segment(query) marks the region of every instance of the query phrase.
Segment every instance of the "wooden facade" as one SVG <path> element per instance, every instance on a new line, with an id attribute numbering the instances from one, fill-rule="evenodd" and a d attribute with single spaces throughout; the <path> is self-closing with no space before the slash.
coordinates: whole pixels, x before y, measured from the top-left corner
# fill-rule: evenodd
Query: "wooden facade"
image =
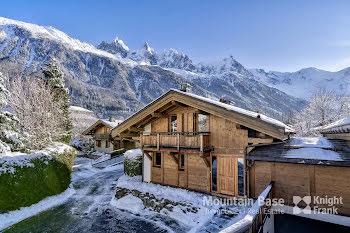
<path id="1" fill-rule="evenodd" d="M 139 137 L 141 146 L 146 158 L 150 160 L 150 178 L 151 182 L 221 195 L 244 196 L 244 149 L 248 144 L 265 143 L 287 139 L 284 128 L 270 124 L 258 118 L 254 119 L 231 110 L 225 105 L 216 105 L 201 99 L 195 98 L 194 95 L 183 94 L 177 91 L 170 91 L 130 118 L 112 131 L 112 137 L 125 136 L 134 138 Z"/>
<path id="2" fill-rule="evenodd" d="M 343 198 L 343 204 L 335 204 L 339 214 L 341 215 L 350 216 L 350 167 L 345 167 L 331 166 L 288 163 L 275 162 L 255 161 L 255 164 L 249 170 L 249 184 L 250 196 L 256 197 L 269 185 L 271 181 L 274 181 L 274 186 L 273 197 L 279 198 L 283 198 L 287 204 L 293 206 L 293 196 L 309 196 L 332 197 L 334 196 Z"/>

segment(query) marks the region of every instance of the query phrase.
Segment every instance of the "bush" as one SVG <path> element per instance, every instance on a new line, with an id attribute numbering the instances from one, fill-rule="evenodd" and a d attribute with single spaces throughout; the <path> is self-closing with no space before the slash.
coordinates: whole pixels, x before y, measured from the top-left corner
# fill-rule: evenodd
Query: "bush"
<path id="1" fill-rule="evenodd" d="M 74 149 L 61 154 L 57 154 L 51 158 L 44 156 L 32 159 L 30 162 L 33 166 L 14 166 L 15 171 L 12 173 L 5 173 L 0 175 L 0 213 L 5 213 L 9 211 L 15 210 L 25 206 L 29 206 L 36 203 L 49 196 L 56 195 L 67 189 L 70 186 L 72 169 L 76 154 Z"/>
<path id="2" fill-rule="evenodd" d="M 124 173 L 131 177 L 133 176 L 142 175 L 142 153 L 140 149 L 133 149 L 135 150 L 130 150 L 125 153 L 124 156 Z"/>

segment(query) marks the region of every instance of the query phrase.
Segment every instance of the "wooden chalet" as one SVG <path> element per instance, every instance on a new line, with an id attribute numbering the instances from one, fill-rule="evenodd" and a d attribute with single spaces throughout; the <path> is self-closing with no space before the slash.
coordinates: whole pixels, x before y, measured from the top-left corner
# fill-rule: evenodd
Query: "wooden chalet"
<path id="1" fill-rule="evenodd" d="M 183 91 L 172 89 L 114 128 L 111 133 L 113 138 L 126 138 L 140 141 L 140 146 L 143 151 L 143 181 L 150 182 L 220 195 L 244 196 L 244 165 L 244 153 L 246 146 L 253 144 L 278 142 L 288 139 L 291 129 L 282 123 L 259 113 L 248 111 L 234 106 L 222 100 L 217 101 Z"/>
<path id="2" fill-rule="evenodd" d="M 135 148 L 135 142 L 127 140 L 123 141 L 118 138 L 116 138 L 112 139 L 111 134 L 111 130 L 123 121 L 117 120 L 113 119 L 115 118 L 111 118 L 108 120 L 100 119 L 98 120 L 92 125 L 82 133 L 83 135 L 92 136 L 92 137 L 94 141 L 94 147 L 96 151 L 106 153 L 110 153 L 115 150 L 123 148 L 127 149 L 131 149 Z"/>

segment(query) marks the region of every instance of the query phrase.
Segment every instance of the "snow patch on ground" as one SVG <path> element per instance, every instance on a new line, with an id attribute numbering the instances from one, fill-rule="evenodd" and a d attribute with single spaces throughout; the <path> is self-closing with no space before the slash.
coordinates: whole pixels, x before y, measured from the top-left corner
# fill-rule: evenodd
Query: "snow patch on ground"
<path id="1" fill-rule="evenodd" d="M 117 200 L 113 198 L 110 204 L 120 209 L 131 211 L 133 213 L 139 213 L 145 208 L 141 199 L 136 197 L 131 194 L 128 194 L 128 195 Z"/>
<path id="2" fill-rule="evenodd" d="M 37 214 L 41 212 L 63 203 L 70 197 L 75 193 L 74 189 L 70 187 L 65 191 L 59 195 L 51 196 L 39 202 L 28 207 L 22 207 L 21 209 L 9 212 L 4 214 L 0 214 L 0 231 L 29 217 Z"/>

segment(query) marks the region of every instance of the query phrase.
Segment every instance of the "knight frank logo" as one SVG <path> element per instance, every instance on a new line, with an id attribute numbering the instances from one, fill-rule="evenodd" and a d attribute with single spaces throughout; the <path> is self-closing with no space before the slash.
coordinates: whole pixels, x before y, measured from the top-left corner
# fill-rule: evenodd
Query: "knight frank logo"
<path id="1" fill-rule="evenodd" d="M 338 197 L 334 196 L 328 197 L 327 195 L 323 197 L 317 196 L 306 196 L 302 197 L 298 196 L 293 196 L 293 201 L 294 205 L 293 210 L 293 214 L 302 214 L 300 213 L 309 214 L 338 214 L 338 209 L 343 203 L 343 197 Z"/>
<path id="2" fill-rule="evenodd" d="M 312 200 L 311 196 L 304 196 L 303 198 L 299 196 L 293 196 L 293 201 L 294 205 L 293 210 L 293 214 L 299 214 L 303 212 L 303 213 L 307 214 L 311 214 L 311 207 L 310 205 Z M 297 205 L 302 201 L 307 205 L 302 209 Z"/>

